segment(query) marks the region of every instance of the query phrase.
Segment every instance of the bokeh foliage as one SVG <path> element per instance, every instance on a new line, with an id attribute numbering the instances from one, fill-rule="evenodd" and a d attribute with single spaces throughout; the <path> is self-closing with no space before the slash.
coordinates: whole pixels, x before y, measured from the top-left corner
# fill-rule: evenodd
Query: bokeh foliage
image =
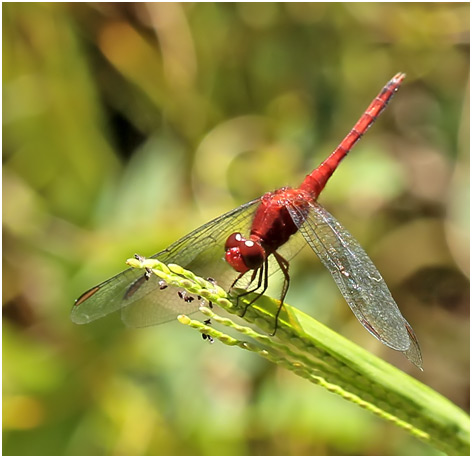
<path id="1" fill-rule="evenodd" d="M 330 278 L 308 249 L 291 264 L 293 278 L 288 302 L 401 368 L 467 409 L 469 386 L 469 92 L 469 4 L 294 3 L 234 4 L 30 4 L 3 4 L 3 454 L 379 454 L 429 454 L 433 451 L 402 431 L 252 355 L 197 340 L 194 333 L 177 324 L 129 331 L 114 316 L 80 328 L 69 322 L 72 300 L 87 288 L 120 270 L 132 253 L 151 255 L 207 220 L 280 185 L 296 184 L 336 146 L 383 84 L 399 70 L 408 73 L 406 82 L 387 110 L 334 176 L 319 200 L 361 241 L 388 283 L 404 315 L 414 327 L 423 349 L 425 372 L 420 374 L 399 355 L 381 346 L 358 325 Z"/>

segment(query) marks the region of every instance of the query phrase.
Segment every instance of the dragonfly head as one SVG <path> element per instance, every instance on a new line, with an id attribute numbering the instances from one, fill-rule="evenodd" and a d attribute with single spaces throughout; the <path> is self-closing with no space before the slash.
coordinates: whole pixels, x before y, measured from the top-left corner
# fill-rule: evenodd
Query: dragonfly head
<path id="1" fill-rule="evenodd" d="M 238 272 L 242 273 L 259 268 L 263 263 L 266 256 L 265 250 L 258 241 L 248 240 L 243 237 L 240 233 L 233 233 L 228 238 L 225 245 L 226 252 L 225 257 L 226 261 Z"/>

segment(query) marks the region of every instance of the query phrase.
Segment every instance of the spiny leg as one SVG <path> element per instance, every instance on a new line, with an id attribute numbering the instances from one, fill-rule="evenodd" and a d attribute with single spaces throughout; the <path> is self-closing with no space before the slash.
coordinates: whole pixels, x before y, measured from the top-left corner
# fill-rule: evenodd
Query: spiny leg
<path id="1" fill-rule="evenodd" d="M 254 270 L 249 284 L 250 286 L 254 280 L 256 275 L 258 274 L 258 278 L 257 285 L 253 288 L 242 293 L 237 296 L 237 301 L 239 301 L 239 298 L 255 292 L 262 287 L 262 290 L 258 293 L 256 297 L 252 299 L 249 303 L 245 305 L 243 313 L 239 316 L 243 317 L 247 311 L 247 309 L 261 297 L 266 291 L 268 287 L 268 281 L 269 271 L 268 258 L 265 258 L 264 263 L 258 268 Z M 240 274 L 236 279 L 231 286 L 232 289 L 241 278 L 245 274 Z"/>
<path id="2" fill-rule="evenodd" d="M 280 305 L 276 313 L 275 318 L 275 325 L 273 333 L 271 335 L 275 335 L 278 325 L 278 320 L 279 316 L 284 304 L 284 300 L 288 291 L 289 286 L 290 282 L 289 269 L 289 262 L 279 254 L 275 251 L 273 254 L 284 276 L 284 282 L 280 298 Z"/>
<path id="3" fill-rule="evenodd" d="M 256 302 L 266 291 L 268 287 L 268 278 L 269 274 L 268 257 L 264 261 L 263 265 L 253 272 L 251 279 L 250 284 L 254 281 L 256 275 L 258 274 L 258 279 L 257 286 L 237 296 L 237 300 L 242 297 L 258 290 L 261 286 L 263 287 L 262 291 L 258 293 L 256 297 L 246 304 L 243 312 L 240 316 L 244 316 L 249 306 Z M 275 251 L 273 254 L 284 276 L 284 281 L 280 297 L 280 305 L 275 316 L 275 325 L 274 330 L 270 335 L 275 335 L 278 325 L 278 319 L 283 306 L 286 295 L 287 294 L 290 282 L 289 269 L 289 262 Z M 240 274 L 230 287 L 233 288 L 237 282 L 241 279 L 244 274 Z"/>
<path id="4" fill-rule="evenodd" d="M 255 288 L 248 290 L 236 296 L 237 302 L 237 306 L 239 302 L 239 298 L 243 297 L 256 291 L 261 287 L 262 283 L 262 276 L 263 270 L 262 265 L 260 268 L 253 270 L 250 281 L 248 287 L 252 284 L 257 274 L 259 274 L 257 284 Z M 235 280 L 231 285 L 230 290 L 234 287 L 237 283 L 246 273 L 241 273 Z M 248 308 L 254 301 L 252 301 L 246 305 L 243 312 L 240 316 L 243 317 L 245 314 Z M 267 286 L 265 286 L 264 292 Z"/>
<path id="5" fill-rule="evenodd" d="M 258 268 L 259 275 L 257 287 L 240 295 L 239 297 L 246 295 L 253 292 L 257 291 L 262 285 L 263 287 L 262 291 L 258 293 L 256 297 L 251 300 L 245 307 L 243 314 L 240 316 L 242 317 L 244 316 L 248 308 L 254 303 L 262 296 L 263 296 L 266 291 L 268 287 L 268 258 L 265 258 L 263 265 Z"/>

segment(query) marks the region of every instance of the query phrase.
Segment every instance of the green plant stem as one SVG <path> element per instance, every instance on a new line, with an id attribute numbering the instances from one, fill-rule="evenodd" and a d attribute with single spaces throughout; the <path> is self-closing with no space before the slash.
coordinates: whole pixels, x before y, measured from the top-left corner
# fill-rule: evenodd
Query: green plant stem
<path id="1" fill-rule="evenodd" d="M 275 336 L 261 334 L 250 327 L 238 325 L 232 319 L 220 317 L 207 308 L 201 310 L 213 320 L 246 337 L 248 341 L 232 337 L 198 321 L 182 316 L 178 320 L 228 345 L 232 345 L 256 352 L 262 356 L 327 389 L 393 423 L 445 453 L 453 455 L 469 455 L 469 418 L 467 414 L 437 392 L 361 348 L 295 308 L 285 305 L 280 315 Z M 138 260 L 132 259 L 127 262 L 134 267 L 147 268 L 171 285 L 186 289 L 190 293 L 197 294 L 218 305 L 228 312 L 239 314 L 251 300 L 251 295 L 230 302 L 224 290 L 176 265 L 165 266 L 155 259 Z M 269 333 L 274 332 L 275 314 L 279 305 L 279 301 L 263 296 L 244 313 L 244 320 Z"/>

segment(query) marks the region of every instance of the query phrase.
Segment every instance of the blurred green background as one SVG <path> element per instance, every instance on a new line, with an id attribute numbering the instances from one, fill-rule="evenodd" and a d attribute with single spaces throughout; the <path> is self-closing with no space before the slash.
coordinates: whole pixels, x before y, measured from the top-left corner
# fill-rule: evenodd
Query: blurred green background
<path id="1" fill-rule="evenodd" d="M 3 454 L 37 455 L 138 454 L 424 455 L 437 453 L 403 431 L 255 355 L 202 340 L 198 334 L 176 323 L 145 329 L 128 329 L 112 316 L 82 327 L 72 324 L 68 316 L 74 300 L 83 291 L 123 269 L 125 259 L 136 253 L 151 255 L 212 218 L 281 185 L 296 185 L 335 148 L 383 85 L 399 70 L 408 73 L 405 83 L 384 114 L 337 171 L 319 200 L 361 243 L 384 276 L 403 313 L 417 333 L 425 359 L 422 374 L 401 355 L 381 345 L 358 324 L 329 275 L 310 250 L 305 250 L 291 263 L 292 283 L 287 301 L 442 393 L 462 408 L 469 409 L 469 4 L 330 3 L 198 4 L 3 4 Z"/>

